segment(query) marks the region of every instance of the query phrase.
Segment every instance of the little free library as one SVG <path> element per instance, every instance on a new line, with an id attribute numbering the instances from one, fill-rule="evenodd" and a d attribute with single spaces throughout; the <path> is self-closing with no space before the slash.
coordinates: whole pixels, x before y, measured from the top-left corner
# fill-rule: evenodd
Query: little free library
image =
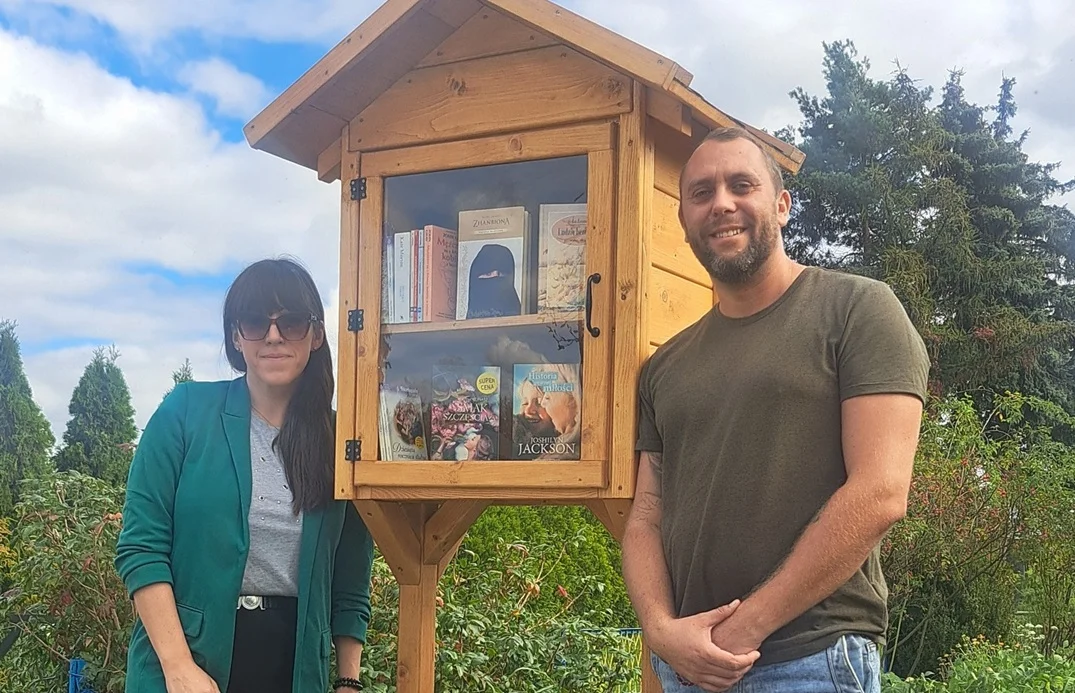
<path id="1" fill-rule="evenodd" d="M 636 389 L 639 369 L 651 351 L 713 307 L 713 283 L 691 252 L 678 222 L 678 173 L 697 143 L 714 127 L 737 125 L 752 131 L 787 172 L 797 172 L 804 158 L 799 150 L 724 113 L 691 88 L 692 74 L 675 62 L 546 0 L 388 0 L 244 127 L 249 145 L 309 169 L 341 190 L 336 498 L 353 500 L 400 585 L 398 688 L 402 693 L 434 691 L 436 584 L 472 523 L 489 504 L 575 504 L 588 506 L 615 537 L 620 538 L 635 486 Z M 660 690 L 648 675 L 643 690 Z"/>

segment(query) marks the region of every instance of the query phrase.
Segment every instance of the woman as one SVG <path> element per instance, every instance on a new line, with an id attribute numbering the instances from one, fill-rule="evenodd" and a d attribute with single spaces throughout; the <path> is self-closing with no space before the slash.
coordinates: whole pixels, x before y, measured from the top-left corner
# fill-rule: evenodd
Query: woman
<path id="1" fill-rule="evenodd" d="M 352 503 L 333 500 L 334 439 L 333 374 L 320 297 L 308 273 L 289 260 L 265 260 L 248 267 L 236 278 L 224 302 L 223 321 L 226 354 L 232 367 L 243 376 L 231 381 L 181 384 L 163 402 L 147 424 L 131 467 L 115 563 L 138 613 L 128 653 L 127 693 L 320 693 L 328 690 L 329 657 L 334 641 L 338 663 L 337 693 L 358 690 L 359 665 L 370 615 L 369 596 L 373 543 Z"/>

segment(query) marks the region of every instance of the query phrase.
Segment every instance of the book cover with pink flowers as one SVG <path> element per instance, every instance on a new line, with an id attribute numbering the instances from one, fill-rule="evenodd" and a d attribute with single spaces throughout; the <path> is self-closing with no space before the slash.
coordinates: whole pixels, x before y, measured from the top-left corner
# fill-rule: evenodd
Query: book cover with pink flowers
<path id="1" fill-rule="evenodd" d="M 499 459 L 501 375 L 499 366 L 435 366 L 431 381 L 430 432 L 429 447 L 430 459 L 450 461 L 486 461 Z"/>

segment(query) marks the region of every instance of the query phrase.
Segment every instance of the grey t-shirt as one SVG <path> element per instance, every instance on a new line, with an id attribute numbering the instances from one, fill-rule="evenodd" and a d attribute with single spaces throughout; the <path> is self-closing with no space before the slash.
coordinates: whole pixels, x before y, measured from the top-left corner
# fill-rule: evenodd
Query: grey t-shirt
<path id="1" fill-rule="evenodd" d="M 249 516 L 250 547 L 242 585 L 242 594 L 247 595 L 295 597 L 298 593 L 298 570 L 303 514 L 295 515 L 292 510 L 292 493 L 282 464 L 272 445 L 280 430 L 270 425 L 256 413 L 252 411 L 250 433 L 252 488 Z"/>
<path id="2" fill-rule="evenodd" d="M 929 361 L 925 346 L 892 290 L 879 281 L 808 267 L 778 301 L 759 313 L 742 319 L 728 319 L 716 308 L 660 348 L 644 366 L 640 380 L 639 450 L 663 453 L 659 478 L 663 496 L 662 535 L 678 615 L 689 616 L 745 597 L 778 569 L 809 522 L 846 480 L 841 433 L 841 404 L 847 398 L 874 393 L 903 393 L 920 398 L 926 395 Z M 859 570 L 834 593 L 773 634 L 761 647 L 762 665 L 817 653 L 845 633 L 862 633 L 883 642 L 887 624 L 886 587 L 876 546 Z"/>

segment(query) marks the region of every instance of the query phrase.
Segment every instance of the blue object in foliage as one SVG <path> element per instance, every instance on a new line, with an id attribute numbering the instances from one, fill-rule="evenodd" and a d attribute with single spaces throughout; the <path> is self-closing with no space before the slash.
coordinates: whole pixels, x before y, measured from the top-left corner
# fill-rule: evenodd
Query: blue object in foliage
<path id="1" fill-rule="evenodd" d="M 68 693 L 94 693 L 87 684 L 83 682 L 83 674 L 86 664 L 85 660 L 76 658 L 71 660 L 69 664 L 69 676 Z"/>

